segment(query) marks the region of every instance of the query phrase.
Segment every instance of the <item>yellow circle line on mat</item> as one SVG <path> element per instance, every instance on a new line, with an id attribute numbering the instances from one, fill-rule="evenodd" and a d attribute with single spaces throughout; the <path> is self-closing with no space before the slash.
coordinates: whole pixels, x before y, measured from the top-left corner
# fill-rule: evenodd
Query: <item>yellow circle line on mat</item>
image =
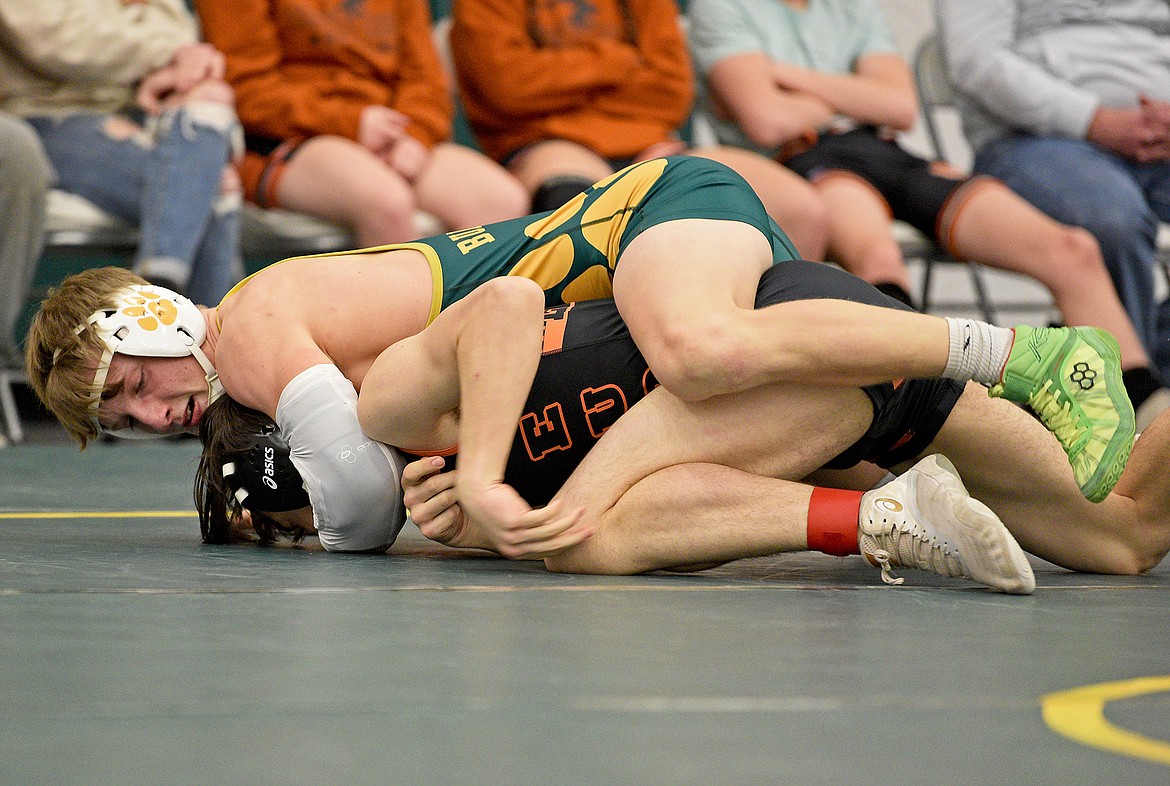
<path id="1" fill-rule="evenodd" d="M 0 519 L 61 519 L 84 518 L 155 518 L 194 517 L 198 515 L 194 510 L 139 510 L 137 511 L 60 511 L 0 512 Z"/>
<path id="2" fill-rule="evenodd" d="M 1086 745 L 1170 766 L 1170 742 L 1154 739 L 1114 726 L 1104 716 L 1104 706 L 1107 702 L 1155 693 L 1170 691 L 1170 676 L 1159 676 L 1096 684 L 1048 694 L 1042 698 L 1043 717 L 1048 726 L 1056 732 Z"/>

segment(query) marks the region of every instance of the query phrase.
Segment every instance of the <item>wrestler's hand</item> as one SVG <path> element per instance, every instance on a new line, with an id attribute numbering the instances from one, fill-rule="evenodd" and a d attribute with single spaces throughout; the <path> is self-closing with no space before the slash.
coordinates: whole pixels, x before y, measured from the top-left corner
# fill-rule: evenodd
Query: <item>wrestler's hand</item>
<path id="1" fill-rule="evenodd" d="M 465 514 L 491 541 L 493 550 L 510 559 L 542 559 L 559 553 L 584 541 L 593 534 L 593 529 L 582 522 L 584 510 L 579 508 L 566 511 L 561 500 L 555 499 L 544 507 L 534 509 L 510 486 L 501 481 L 478 484 L 456 483 L 456 495 Z"/>
<path id="2" fill-rule="evenodd" d="M 472 531 L 468 526 L 462 510 L 455 499 L 456 470 L 444 472 L 445 462 L 442 457 L 428 457 L 411 462 L 404 469 L 402 480 L 403 498 L 411 519 L 425 537 L 448 546 L 460 548 L 492 548 L 486 538 L 474 539 L 478 532 Z"/>

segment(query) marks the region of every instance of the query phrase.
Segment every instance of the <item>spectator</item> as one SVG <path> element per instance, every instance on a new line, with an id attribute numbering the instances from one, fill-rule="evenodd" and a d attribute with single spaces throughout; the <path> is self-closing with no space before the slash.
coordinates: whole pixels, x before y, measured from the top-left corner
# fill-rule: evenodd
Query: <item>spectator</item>
<path id="1" fill-rule="evenodd" d="M 537 4 L 526 0 L 455 0 L 450 43 L 468 117 L 484 150 L 516 175 L 532 195 L 534 212 L 558 207 L 594 182 L 635 161 L 686 152 L 724 162 L 747 180 L 805 258 L 823 259 L 827 222 L 826 209 L 817 194 L 798 177 L 773 161 L 741 149 L 711 146 L 688 150 L 676 132 L 689 118 L 695 89 L 691 65 L 675 0 L 601 0 L 587 5 L 566 0 Z"/>
<path id="2" fill-rule="evenodd" d="M 214 303 L 240 278 L 238 185 L 230 163 L 232 134 L 237 127 L 230 90 L 222 80 L 223 57 L 210 46 L 198 42 L 196 24 L 182 0 L 45 0 L 36 3 L 0 1 L 0 82 L 5 86 L 0 108 L 27 119 L 37 133 L 64 189 L 86 198 L 104 210 L 139 225 L 141 240 L 132 268 L 147 279 L 184 292 L 197 302 Z"/>
<path id="3" fill-rule="evenodd" d="M 912 127 L 918 112 L 911 72 L 895 45 L 874 0 L 693 0 L 690 6 L 695 56 L 705 74 L 720 139 L 783 158 L 788 166 L 810 179 L 830 208 L 829 256 L 887 293 L 909 303 L 909 276 L 898 246 L 891 233 L 891 217 L 903 219 L 937 241 L 953 255 L 1030 276 L 1048 287 L 1065 322 L 1104 327 L 1118 338 L 1131 395 L 1137 407 L 1161 387 L 1142 344 L 1118 298 L 1093 237 L 1082 229 L 1057 224 L 993 178 L 965 176 L 945 162 L 925 160 L 900 149 L 894 134 Z M 1144 414 L 1144 423 L 1170 404 L 1170 391 L 1163 391 Z"/>
<path id="4" fill-rule="evenodd" d="M 54 177 L 52 169 L 35 134 L 27 124 L 9 115 L 0 113 L 0 212 L 3 222 L 0 234 L 0 278 L 5 284 L 0 295 L 0 367 L 19 367 L 21 363 L 15 332 L 16 322 L 24 307 L 40 255 L 43 237 L 46 193 Z"/>
<path id="5" fill-rule="evenodd" d="M 976 152 L 974 169 L 997 177 L 1044 212 L 1061 221 L 1086 228 L 1096 237 L 1120 297 L 1163 379 L 1170 379 L 1170 302 L 1157 303 L 1155 275 L 1158 222 L 1170 221 L 1170 5 L 1162 0 L 1118 0 L 1106 3 L 1087 3 L 1074 0 L 997 0 L 973 4 L 938 0 L 937 13 L 951 79 L 959 90 L 964 129 Z"/>
<path id="6" fill-rule="evenodd" d="M 413 214 L 419 208 L 434 215 L 449 229 L 514 218 L 527 212 L 529 203 L 523 189 L 505 170 L 475 150 L 451 142 L 453 104 L 448 80 L 435 49 L 427 0 L 371 0 L 361 3 L 327 0 L 198 0 L 197 5 L 207 38 L 227 54 L 227 78 L 234 88 L 248 148 L 242 168 L 246 196 L 263 207 L 278 206 L 326 218 L 352 227 L 361 246 L 407 241 L 417 236 Z"/>

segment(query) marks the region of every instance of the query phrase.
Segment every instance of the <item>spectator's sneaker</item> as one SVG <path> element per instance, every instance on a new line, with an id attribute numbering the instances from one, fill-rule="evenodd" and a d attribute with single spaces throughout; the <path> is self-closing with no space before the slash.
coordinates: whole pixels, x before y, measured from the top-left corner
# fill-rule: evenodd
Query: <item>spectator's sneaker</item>
<path id="1" fill-rule="evenodd" d="M 950 461 L 938 454 L 923 459 L 903 475 L 883 486 L 865 493 L 862 498 L 859 520 L 859 544 L 862 555 L 873 565 L 881 568 L 883 582 L 900 585 L 904 580 L 893 576 L 891 567 L 917 568 L 945 576 L 967 578 L 1007 593 L 1030 594 L 1035 588 L 1034 576 L 1028 559 L 1013 537 L 995 514 L 981 502 L 971 498 Z"/>
<path id="2" fill-rule="evenodd" d="M 1103 500 L 1116 484 L 1132 450 L 1135 433 L 1134 409 L 1124 387 L 1120 365 L 1120 350 L 1114 338 L 1104 330 L 1090 327 L 1036 328 L 1018 325 L 1015 329 L 1015 338 L 1000 383 L 989 388 L 989 394 L 1027 405 L 1059 440 L 1068 455 L 1077 482 L 1084 496 L 1095 503 Z"/>

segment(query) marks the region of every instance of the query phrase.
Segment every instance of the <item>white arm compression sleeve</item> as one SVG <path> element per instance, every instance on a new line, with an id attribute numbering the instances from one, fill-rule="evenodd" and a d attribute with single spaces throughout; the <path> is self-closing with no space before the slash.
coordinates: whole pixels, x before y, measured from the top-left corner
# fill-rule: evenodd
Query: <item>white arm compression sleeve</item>
<path id="1" fill-rule="evenodd" d="M 276 421 L 290 448 L 292 461 L 304 479 L 312 504 L 320 542 L 328 551 L 354 551 L 385 550 L 394 542 L 406 519 L 400 483 L 404 459 L 393 449 L 367 438 L 361 430 L 357 415 L 357 393 L 352 383 L 334 365 L 322 364 L 306 369 L 287 384 L 278 401 Z"/>

